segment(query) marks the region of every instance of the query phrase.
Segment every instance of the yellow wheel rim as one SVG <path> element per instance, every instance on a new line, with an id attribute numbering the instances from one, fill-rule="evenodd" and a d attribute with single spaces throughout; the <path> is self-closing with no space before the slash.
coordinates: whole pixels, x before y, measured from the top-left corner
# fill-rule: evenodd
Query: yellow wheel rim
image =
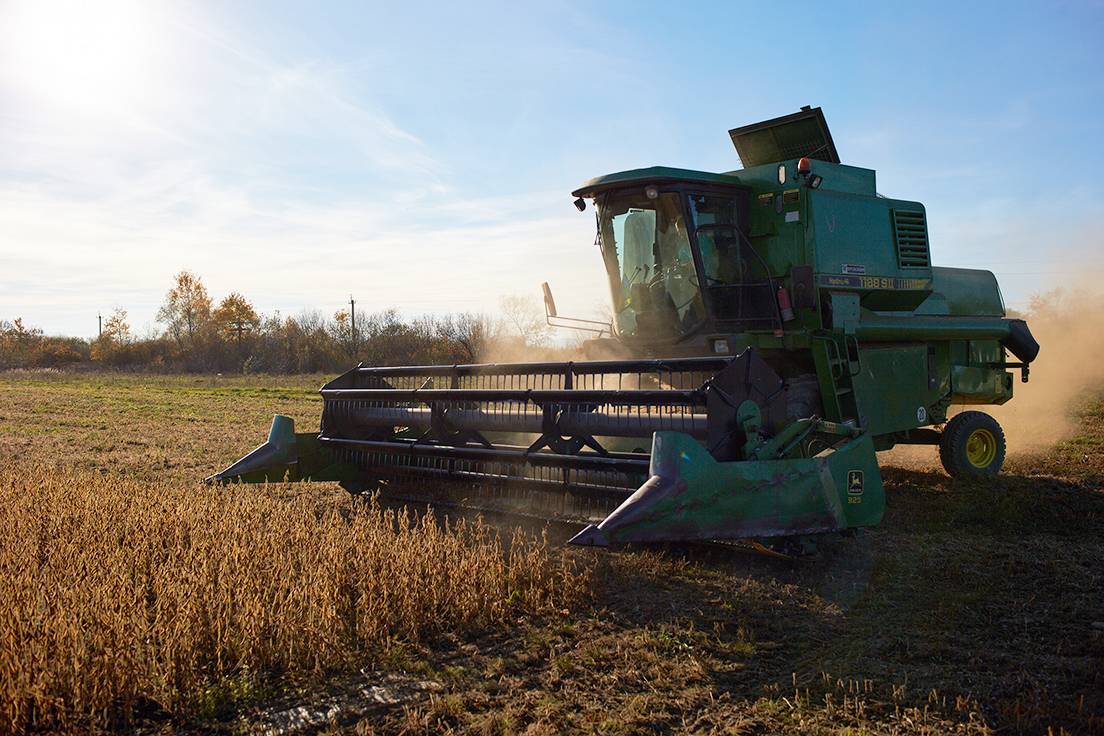
<path id="1" fill-rule="evenodd" d="M 986 468 L 995 460 L 997 452 L 997 444 L 996 439 L 992 432 L 987 429 L 980 428 L 975 430 L 968 436 L 966 444 L 966 453 L 968 461 L 976 468 Z"/>

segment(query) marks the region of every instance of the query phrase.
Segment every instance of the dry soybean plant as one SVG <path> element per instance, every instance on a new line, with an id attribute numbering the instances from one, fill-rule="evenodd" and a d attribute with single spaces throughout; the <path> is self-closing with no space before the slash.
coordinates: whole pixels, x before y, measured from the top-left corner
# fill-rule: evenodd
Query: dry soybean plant
<path id="1" fill-rule="evenodd" d="M 144 483 L 122 477 L 26 466 L 0 469 L 0 510 L 5 526 L 0 549 L 0 731 L 105 727 L 124 724 L 136 705 L 151 702 L 171 712 L 188 714 L 205 687 L 224 678 L 289 674 L 308 678 L 367 664 L 391 643 L 416 641 L 438 633 L 470 631 L 500 623 L 519 612 L 566 606 L 586 595 L 589 574 L 569 558 L 519 535 L 507 545 L 480 523 L 439 524 L 368 503 L 320 508 L 306 493 L 296 499 L 278 498 L 257 488 L 223 488 Z"/>

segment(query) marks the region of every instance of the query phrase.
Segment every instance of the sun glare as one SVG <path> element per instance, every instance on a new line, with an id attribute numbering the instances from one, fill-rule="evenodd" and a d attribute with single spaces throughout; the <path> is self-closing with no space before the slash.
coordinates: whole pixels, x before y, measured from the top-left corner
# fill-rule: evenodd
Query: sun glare
<path id="1" fill-rule="evenodd" d="M 42 102 L 89 111 L 115 109 L 133 102 L 149 88 L 157 50 L 152 12 L 153 3 L 134 0 L 13 0 L 0 11 L 0 23 L 3 42 L 4 74 L 10 81 Z"/>

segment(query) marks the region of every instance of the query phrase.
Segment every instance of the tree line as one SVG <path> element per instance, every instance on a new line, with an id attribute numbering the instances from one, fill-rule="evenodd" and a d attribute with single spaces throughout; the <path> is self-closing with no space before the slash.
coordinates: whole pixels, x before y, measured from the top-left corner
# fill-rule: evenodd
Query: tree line
<path id="1" fill-rule="evenodd" d="M 101 333 L 96 339 L 48 336 L 39 329 L 26 327 L 21 319 L 0 320 L 0 369 L 96 365 L 120 369 L 199 372 L 295 373 L 332 372 L 359 362 L 374 365 L 453 363 L 552 357 L 569 349 L 550 347 L 550 330 L 536 299 L 514 296 L 501 299 L 499 314 L 467 313 L 406 318 L 394 308 L 356 316 L 355 332 L 350 313 L 343 309 L 328 317 L 314 310 L 295 316 L 259 313 L 244 296 L 234 291 L 215 303 L 199 276 L 184 270 L 177 275 L 156 315 L 164 330 L 138 338 L 129 324 L 127 310 L 118 307 L 103 321 Z"/>

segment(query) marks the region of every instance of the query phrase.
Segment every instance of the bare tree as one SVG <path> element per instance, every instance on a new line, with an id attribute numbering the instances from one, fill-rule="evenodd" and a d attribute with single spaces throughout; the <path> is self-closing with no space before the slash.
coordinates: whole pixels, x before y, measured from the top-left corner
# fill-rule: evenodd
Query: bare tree
<path id="1" fill-rule="evenodd" d="M 456 343 L 462 350 L 467 362 L 476 362 L 488 353 L 492 344 L 502 337 L 503 327 L 501 322 L 486 315 L 471 313 L 463 313 L 456 315 L 449 315 L 439 320 L 437 324 L 438 334 Z"/>
<path id="2" fill-rule="evenodd" d="M 538 302 L 535 297 L 523 295 L 511 295 L 500 298 L 500 309 L 504 319 L 509 326 L 528 346 L 541 346 L 546 344 L 550 338 L 552 328 L 548 325 L 543 308 Z"/>
<path id="3" fill-rule="evenodd" d="M 345 346 L 347 350 L 351 352 L 353 346 L 351 318 L 349 310 L 341 309 L 334 313 L 329 329 L 334 340 Z"/>

